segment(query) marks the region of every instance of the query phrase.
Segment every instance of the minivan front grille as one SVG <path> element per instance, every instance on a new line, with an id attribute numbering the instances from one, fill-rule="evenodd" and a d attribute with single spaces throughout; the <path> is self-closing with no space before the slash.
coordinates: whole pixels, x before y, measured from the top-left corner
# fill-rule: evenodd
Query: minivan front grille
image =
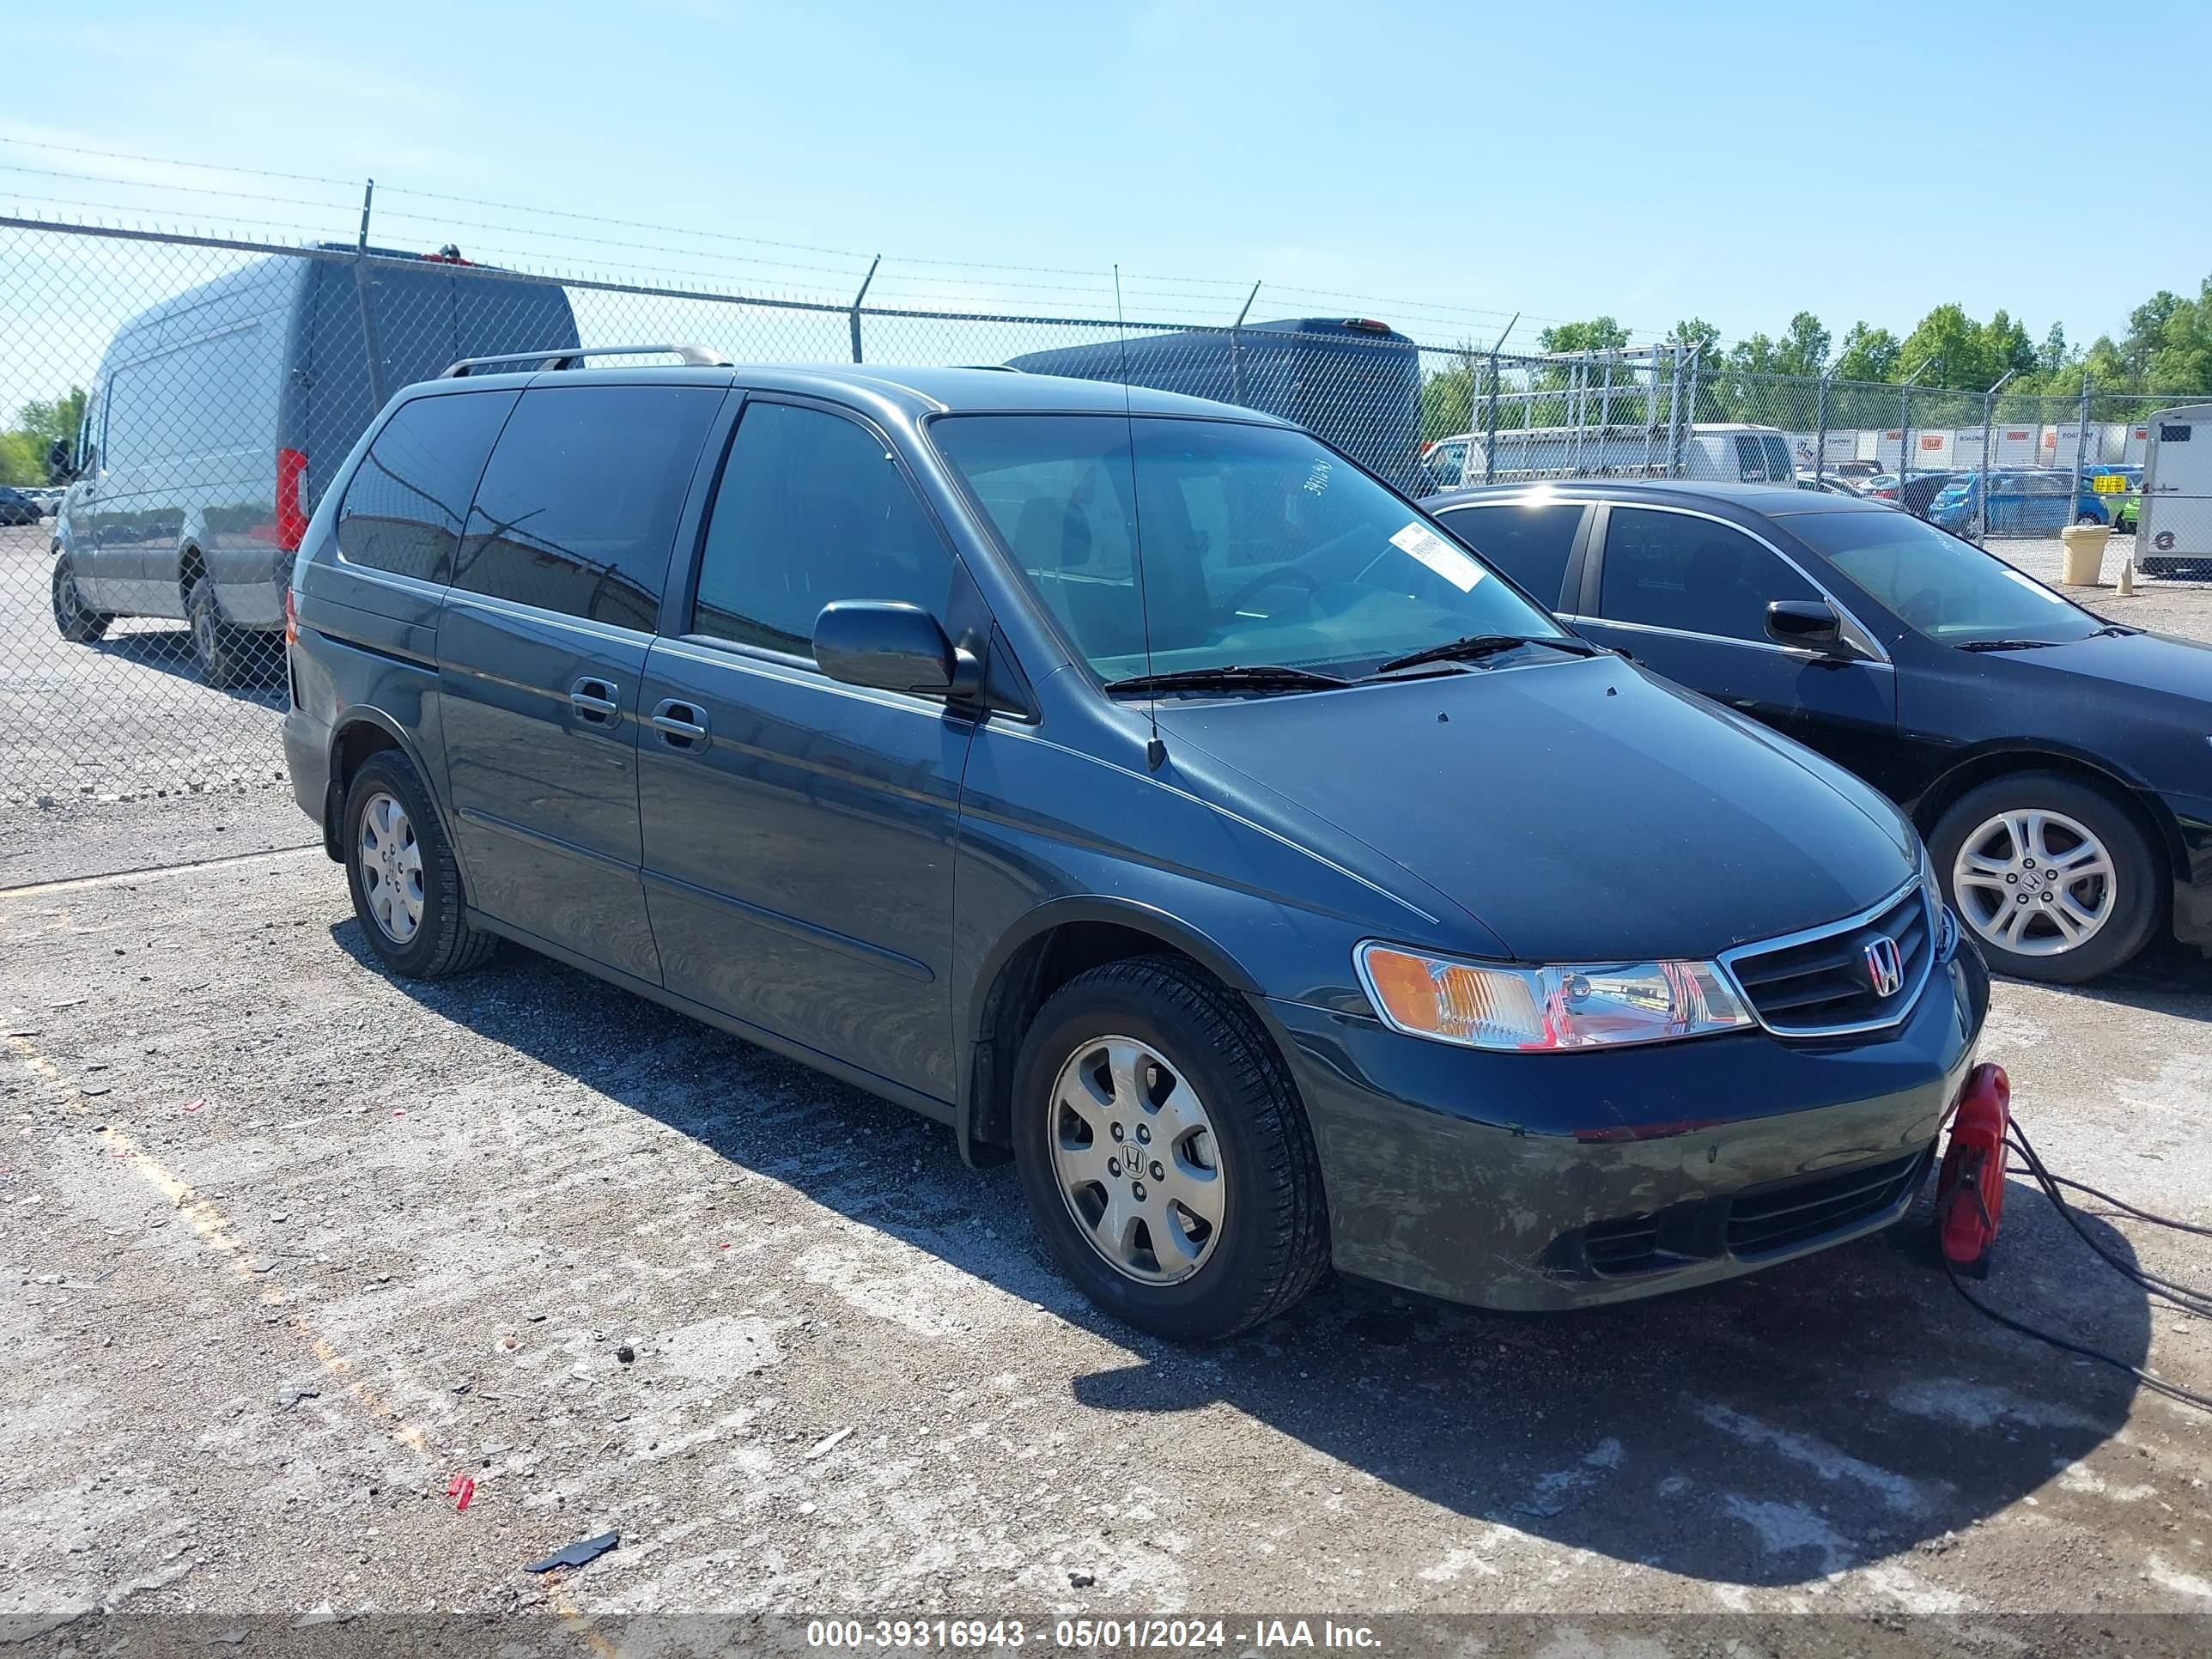
<path id="1" fill-rule="evenodd" d="M 1875 910 L 1826 927 L 1726 952 L 1723 958 L 1763 1025 L 1774 1035 L 1787 1037 L 1835 1037 L 1883 1030 L 1900 1021 L 1917 1000 L 1935 957 L 1936 939 L 1927 890 L 1917 881 Z M 1897 983 L 1885 993 L 1879 976 L 1884 965 L 1897 969 Z"/>
<path id="2" fill-rule="evenodd" d="M 1740 1260 L 1751 1260 L 1788 1250 L 1842 1231 L 1899 1206 L 1916 1188 L 1932 1153 L 1926 1150 L 1909 1156 L 1796 1182 L 1760 1194 L 1739 1195 L 1731 1200 L 1725 1231 L 1728 1253 Z"/>

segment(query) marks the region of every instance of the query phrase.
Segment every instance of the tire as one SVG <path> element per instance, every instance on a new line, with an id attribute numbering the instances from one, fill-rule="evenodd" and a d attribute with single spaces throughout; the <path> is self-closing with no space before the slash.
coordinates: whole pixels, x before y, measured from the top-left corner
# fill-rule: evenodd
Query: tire
<path id="1" fill-rule="evenodd" d="M 481 965 L 496 950 L 496 938 L 469 926 L 460 872 L 428 792 L 410 763 L 396 750 L 375 753 L 361 766 L 348 789 L 340 817 L 340 847 L 356 918 L 371 947 L 386 967 L 403 978 L 425 980 L 460 973 Z M 392 860 L 382 860 L 365 846 L 363 821 L 377 811 L 377 839 L 393 847 Z M 380 894 L 412 896 L 412 906 L 380 903 Z M 411 927 L 394 923 L 409 908 L 414 911 Z M 385 809 L 387 803 L 401 814 L 396 820 Z M 415 879 L 407 883 L 403 873 L 411 866 Z"/>
<path id="2" fill-rule="evenodd" d="M 185 595 L 185 609 L 194 653 L 205 684 L 217 689 L 230 689 L 245 684 L 252 678 L 252 641 L 246 633 L 224 619 L 211 582 L 203 573 L 193 576 Z"/>
<path id="3" fill-rule="evenodd" d="M 1261 1323 L 1290 1308 L 1316 1284 L 1328 1266 L 1327 1219 L 1318 1159 L 1297 1090 L 1278 1052 L 1240 1000 L 1182 959 L 1151 956 L 1109 963 L 1076 976 L 1049 998 L 1026 1033 L 1015 1068 L 1012 1127 L 1016 1162 L 1030 1213 L 1060 1269 L 1103 1311 L 1149 1333 L 1185 1343 L 1219 1340 Z M 1180 1244 L 1135 1251 L 1135 1266 L 1114 1266 L 1081 1213 L 1088 1205 L 1103 1219 L 1108 1178 L 1122 1215 L 1146 1224 L 1122 1229 L 1123 1237 L 1153 1242 L 1152 1226 L 1174 1226 Z M 1084 1121 L 1121 1127 L 1123 1148 L 1162 1127 L 1135 1175 L 1087 1154 L 1113 1155 L 1116 1146 L 1095 1135 L 1083 1146 L 1066 1149 Z M 1127 1042 L 1141 1059 L 1129 1068 L 1133 1085 L 1109 1099 L 1103 1080 L 1083 1081 L 1085 1064 L 1102 1080 L 1109 1038 Z M 1092 1120 L 1060 1109 L 1055 1095 L 1064 1076 L 1072 1090 L 1090 1089 Z M 1172 1197 L 1183 1193 L 1218 1217 L 1196 1241 L 1198 1210 L 1173 1208 Z M 1077 1193 L 1076 1169 L 1095 1170 L 1103 1179 Z M 1203 1128 L 1192 1132 L 1187 1100 L 1194 1094 Z"/>
<path id="4" fill-rule="evenodd" d="M 2095 787 L 2056 774 L 2027 772 L 1993 780 L 1970 791 L 1944 812 L 1929 842 L 1945 895 L 1994 969 L 2024 979 L 2063 985 L 2085 982 L 2124 964 L 2142 948 L 2163 914 L 2167 870 L 2147 833 L 2113 797 Z M 2065 942 L 2071 928 L 2081 928 L 2078 943 Z M 1980 855 L 1978 871 L 1967 865 L 1969 853 Z M 2067 920 L 2094 915 L 2094 927 Z M 2063 879 L 2052 884 L 2048 872 L 2055 867 Z M 2039 838 L 2034 816 L 2044 819 Z"/>
<path id="5" fill-rule="evenodd" d="M 112 618 L 90 609 L 83 601 L 74 580 L 73 556 L 64 550 L 57 556 L 52 579 L 52 611 L 58 631 L 64 641 L 75 643 L 97 642 L 105 634 Z"/>
<path id="6" fill-rule="evenodd" d="M 2075 522 L 2078 526 L 2099 526 L 2104 524 L 2105 520 L 2093 512 L 2083 512 L 2078 514 Z"/>

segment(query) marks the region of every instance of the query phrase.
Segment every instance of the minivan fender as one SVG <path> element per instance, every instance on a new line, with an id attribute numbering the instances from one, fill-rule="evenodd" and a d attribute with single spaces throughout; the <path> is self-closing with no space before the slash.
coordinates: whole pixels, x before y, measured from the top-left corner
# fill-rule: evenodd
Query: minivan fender
<path id="1" fill-rule="evenodd" d="M 1143 935 L 1200 964 L 1232 990 L 1256 1001 L 1263 995 L 1256 981 L 1228 949 L 1185 918 L 1139 901 L 1092 894 L 1076 894 L 1049 900 L 1026 912 L 1003 933 L 968 984 L 954 1113 L 957 1142 L 963 1159 L 974 1166 L 1004 1159 L 986 1099 L 1013 1059 L 1012 1054 L 986 1058 L 1000 1000 L 1006 995 L 1025 996 L 1028 986 L 1012 983 L 1008 970 L 1029 947 L 1062 927 L 1100 923 Z"/>

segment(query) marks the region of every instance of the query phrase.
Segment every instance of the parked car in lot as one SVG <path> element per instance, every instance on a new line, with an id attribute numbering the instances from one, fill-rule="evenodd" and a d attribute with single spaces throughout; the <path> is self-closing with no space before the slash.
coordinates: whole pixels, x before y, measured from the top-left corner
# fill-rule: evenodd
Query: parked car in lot
<path id="1" fill-rule="evenodd" d="M 432 374 L 471 352 L 575 346 L 574 319 L 560 287 L 444 256 L 418 257 L 381 249 L 362 264 L 327 247 L 313 254 L 263 258 L 155 307 L 125 323 L 108 346 L 92 387 L 71 461 L 75 476 L 55 523 L 52 585 L 54 623 L 65 640 L 95 641 L 118 617 L 184 619 L 203 676 L 222 687 L 268 674 L 277 660 L 286 576 L 324 478 L 380 408 L 390 389 Z"/>
<path id="2" fill-rule="evenodd" d="M 0 526 L 22 526 L 36 524 L 42 516 L 40 504 L 24 491 L 13 487 L 0 485 Z"/>
<path id="3" fill-rule="evenodd" d="M 1966 541 L 1873 505 L 1790 492 L 1650 483 L 1456 493 L 1426 503 L 1442 522 L 1595 641 L 1627 650 L 1659 673 L 1801 739 L 1907 807 L 1930 847 L 1947 895 L 1996 967 L 2027 978 L 2076 983 L 2125 963 L 2159 930 L 2212 950 L 2212 647 L 2109 623 Z"/>
<path id="4" fill-rule="evenodd" d="M 404 392 L 333 475 L 296 562 L 285 744 L 296 798 L 345 869 L 364 939 L 392 973 L 427 978 L 471 966 L 503 936 L 947 1122 L 971 1162 L 1013 1158 L 1032 1217 L 1058 1262 L 1102 1308 L 1177 1339 L 1224 1336 L 1288 1307 L 1329 1262 L 1392 1285 L 1501 1308 L 1575 1307 L 1718 1279 L 1880 1228 L 1905 1212 L 1975 1053 L 1987 988 L 1905 815 L 1817 755 L 1583 641 L 1340 452 L 1267 415 L 1110 383 L 975 370 L 695 367 L 463 375 Z"/>
<path id="5" fill-rule="evenodd" d="M 1808 491 L 1846 496 L 1855 500 L 1862 498 L 1863 492 L 1851 480 L 1809 470 L 1800 470 L 1796 476 L 1796 488 Z"/>
<path id="6" fill-rule="evenodd" d="M 2133 500 L 2142 481 L 2140 467 L 2110 465 L 2085 467 L 2078 495 L 2075 491 L 2071 468 L 1994 468 L 1988 476 L 1988 532 L 1998 535 L 2053 535 L 2068 524 L 2113 524 L 2119 503 Z M 1956 534 L 1972 534 L 1978 526 L 1984 475 L 1966 471 L 1955 476 L 1930 505 L 1929 520 Z"/>

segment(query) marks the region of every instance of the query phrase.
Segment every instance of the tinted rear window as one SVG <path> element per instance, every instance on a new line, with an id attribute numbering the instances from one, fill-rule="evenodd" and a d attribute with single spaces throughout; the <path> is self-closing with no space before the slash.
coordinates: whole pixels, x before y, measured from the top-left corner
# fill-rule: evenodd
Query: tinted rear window
<path id="1" fill-rule="evenodd" d="M 1498 567 L 1547 608 L 1558 605 L 1574 537 L 1585 508 L 1577 502 L 1525 506 L 1507 504 L 1445 510 L 1439 520 L 1473 547 L 1489 562 Z"/>
<path id="2" fill-rule="evenodd" d="M 677 519 L 709 424 L 725 394 L 720 388 L 645 386 L 544 386 L 524 392 L 499 439 L 467 520 L 454 586 L 461 589 L 644 632 L 654 629 Z"/>
<path id="3" fill-rule="evenodd" d="M 380 431 L 349 483 L 336 528 L 339 554 L 349 563 L 439 583 L 450 580 L 453 556 L 480 472 L 518 393 L 501 392 L 422 397 L 403 405 Z"/>

